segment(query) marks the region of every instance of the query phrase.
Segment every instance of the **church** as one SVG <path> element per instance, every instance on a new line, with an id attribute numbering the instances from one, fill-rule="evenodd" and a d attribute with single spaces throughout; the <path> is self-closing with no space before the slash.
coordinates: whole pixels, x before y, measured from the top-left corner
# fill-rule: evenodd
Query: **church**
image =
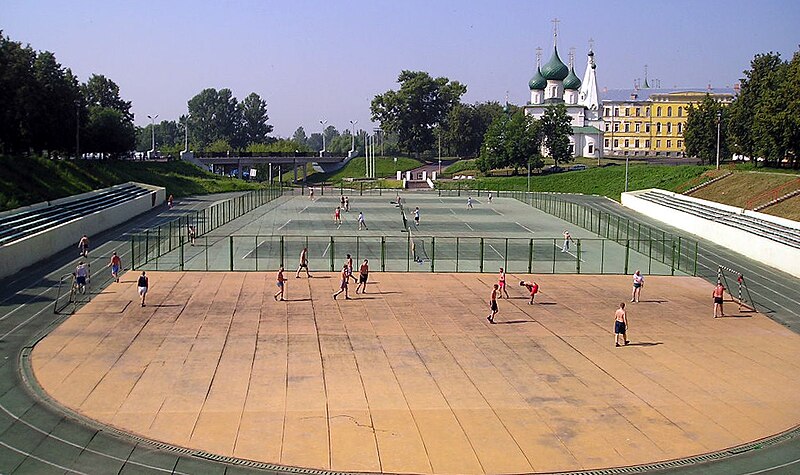
<path id="1" fill-rule="evenodd" d="M 596 76 L 596 66 L 593 50 L 590 46 L 587 56 L 587 68 L 582 82 L 574 71 L 574 58 L 571 57 L 569 67 L 563 63 L 559 56 L 557 48 L 557 31 L 554 31 L 554 42 L 553 53 L 549 61 L 541 66 L 541 54 L 537 51 L 537 63 L 536 72 L 529 82 L 531 99 L 523 108 L 526 114 L 538 119 L 543 116 L 547 107 L 554 104 L 564 104 L 568 114 L 572 119 L 572 134 L 570 138 L 570 147 L 573 157 L 586 157 L 601 158 L 603 149 L 603 120 L 600 107 L 600 102 Z"/>

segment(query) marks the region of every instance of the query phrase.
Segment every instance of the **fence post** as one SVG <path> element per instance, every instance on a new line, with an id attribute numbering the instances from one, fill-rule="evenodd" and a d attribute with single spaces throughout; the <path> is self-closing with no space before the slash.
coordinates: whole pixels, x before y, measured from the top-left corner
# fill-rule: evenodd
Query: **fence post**
<path id="1" fill-rule="evenodd" d="M 208 270 L 208 235 L 204 236 L 205 242 L 204 249 L 205 269 L 207 272 Z"/>
<path id="2" fill-rule="evenodd" d="M 581 240 L 580 237 L 577 241 L 576 250 L 576 270 L 579 275 L 581 272 L 581 258 L 580 260 L 581 252 Z"/>
<path id="3" fill-rule="evenodd" d="M 385 255 L 386 257 L 385 250 L 385 236 L 381 236 L 381 271 L 385 271 Z"/>
<path id="4" fill-rule="evenodd" d="M 678 251 L 678 259 L 677 268 L 680 272 L 680 266 L 682 258 L 682 245 L 681 236 L 678 236 L 678 245 L 677 243 Z"/>
<path id="5" fill-rule="evenodd" d="M 172 249 L 172 244 L 173 226 L 173 222 L 169 220 L 169 232 L 168 245 L 168 249 L 171 253 Z"/>
<path id="6" fill-rule="evenodd" d="M 505 238 L 504 260 L 504 270 L 508 271 L 508 238 Z"/>
<path id="7" fill-rule="evenodd" d="M 435 272 L 435 237 L 431 236 L 431 254 L 430 258 L 431 262 L 431 273 Z"/>
<path id="8" fill-rule="evenodd" d="M 184 272 L 184 244 L 182 241 L 180 244 L 179 242 L 180 254 L 180 270 Z"/>
<path id="9" fill-rule="evenodd" d="M 694 264 L 693 275 L 694 276 L 698 275 L 697 274 L 697 268 L 698 248 L 698 243 L 699 242 L 695 241 Z"/>
<path id="10" fill-rule="evenodd" d="M 233 242 L 234 236 L 229 236 L 229 270 L 232 271 L 234 270 L 234 244 Z"/>
<path id="11" fill-rule="evenodd" d="M 484 239 L 482 236 L 480 239 L 480 257 L 479 272 L 483 273 L 484 265 Z"/>
<path id="12" fill-rule="evenodd" d="M 284 235 L 280 236 L 279 256 L 280 260 L 280 266 L 284 265 Z"/>
<path id="13" fill-rule="evenodd" d="M 142 264 L 146 264 L 149 260 L 149 229 L 146 230 L 145 239 L 145 258 Z"/>
<path id="14" fill-rule="evenodd" d="M 600 272 L 601 276 L 604 272 L 604 254 L 605 240 L 604 238 L 601 242 L 601 255 Z"/>
<path id="15" fill-rule="evenodd" d="M 534 245 L 534 240 L 531 238 L 529 241 L 529 252 L 528 269 L 528 273 L 531 274 L 532 272 L 532 261 Z"/>
<path id="16" fill-rule="evenodd" d="M 255 265 L 255 271 L 258 271 L 259 262 L 258 261 L 258 235 L 254 235 L 254 245 Z"/>
<path id="17" fill-rule="evenodd" d="M 672 254 L 671 271 L 671 275 L 673 275 L 674 277 L 675 271 L 675 253 L 676 243 L 673 241 L 671 241 L 672 245 Z"/>
<path id="18" fill-rule="evenodd" d="M 459 237 L 456 237 L 455 256 L 455 272 L 459 272 Z"/>
<path id="19" fill-rule="evenodd" d="M 330 252 L 331 250 L 330 257 L 330 271 L 334 273 L 334 265 L 335 267 L 334 261 L 335 257 L 334 256 L 334 248 L 335 244 L 333 236 L 330 236 Z"/>
<path id="20" fill-rule="evenodd" d="M 625 259 L 624 270 L 624 274 L 628 275 L 629 260 L 630 240 L 626 238 Z"/>
<path id="21" fill-rule="evenodd" d="M 135 247 L 135 241 L 136 235 L 131 235 L 131 270 L 136 270 Z"/>

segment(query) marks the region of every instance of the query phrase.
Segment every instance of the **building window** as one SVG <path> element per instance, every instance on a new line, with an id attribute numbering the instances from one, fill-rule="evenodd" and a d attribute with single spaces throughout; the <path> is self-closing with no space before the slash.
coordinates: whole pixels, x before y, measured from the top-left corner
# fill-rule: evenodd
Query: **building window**
<path id="1" fill-rule="evenodd" d="M 656 140 L 656 148 L 661 148 L 661 140 Z"/>
<path id="2" fill-rule="evenodd" d="M 672 108 L 671 106 L 667 108 L 667 117 L 672 117 Z"/>
<path id="3" fill-rule="evenodd" d="M 659 136 L 660 135 L 662 130 L 661 123 L 659 122 L 657 123 L 656 124 L 656 132 Z"/>
<path id="4" fill-rule="evenodd" d="M 630 109 L 631 108 L 627 107 L 625 109 L 625 116 L 630 116 Z"/>
<path id="5" fill-rule="evenodd" d="M 590 154 L 590 155 L 594 153 L 594 146 L 593 144 L 589 144 L 588 147 L 588 154 Z"/>
<path id="6" fill-rule="evenodd" d="M 608 132 L 610 131 L 610 125 L 612 125 L 608 122 L 606 122 L 605 125 L 605 131 Z"/>
<path id="7" fill-rule="evenodd" d="M 609 115 L 610 117 L 610 109 L 609 107 L 605 107 L 604 110 L 604 116 L 608 117 Z"/>
<path id="8" fill-rule="evenodd" d="M 637 122 L 635 125 L 635 132 L 640 132 L 641 124 Z"/>
<path id="9" fill-rule="evenodd" d="M 605 139 L 604 142 L 604 146 L 605 148 L 609 148 L 610 144 L 610 139 Z"/>
<path id="10" fill-rule="evenodd" d="M 682 123 L 678 123 L 677 126 L 678 127 L 677 130 L 678 135 L 682 135 Z"/>
<path id="11" fill-rule="evenodd" d="M 625 139 L 624 142 L 624 146 L 625 148 L 629 148 L 630 144 L 629 139 Z"/>
<path id="12" fill-rule="evenodd" d="M 638 139 L 637 138 L 634 142 L 634 147 L 638 149 L 640 146 L 640 140 Z"/>
<path id="13" fill-rule="evenodd" d="M 649 149 L 651 145 L 651 141 L 649 140 L 645 140 L 645 148 Z"/>
<path id="14" fill-rule="evenodd" d="M 558 96 L 557 91 L 558 93 L 558 88 L 557 86 L 553 86 L 551 89 L 551 96 L 552 98 L 556 98 Z"/>
<path id="15" fill-rule="evenodd" d="M 665 125 L 667 125 L 667 133 L 669 136 L 672 132 L 672 123 L 669 122 Z"/>
<path id="16" fill-rule="evenodd" d="M 650 116 L 650 107 L 646 107 L 645 110 L 645 116 L 648 117 Z"/>
<path id="17" fill-rule="evenodd" d="M 619 116 L 619 109 L 620 108 L 616 107 L 614 109 L 614 117 Z"/>
<path id="18" fill-rule="evenodd" d="M 667 144 L 666 147 L 668 148 L 672 148 L 672 142 L 671 140 L 667 140 L 666 143 Z"/>
<path id="19" fill-rule="evenodd" d="M 619 141 L 618 139 L 614 139 L 614 147 L 617 148 L 619 147 Z"/>
<path id="20" fill-rule="evenodd" d="M 617 123 L 614 123 L 614 132 L 619 132 L 619 125 L 621 124 Z"/>
<path id="21" fill-rule="evenodd" d="M 638 118 L 640 115 L 641 109 L 640 107 L 636 107 L 635 110 L 635 114 Z"/>
<path id="22" fill-rule="evenodd" d="M 630 125 L 629 123 L 625 123 L 624 126 L 624 131 L 626 132 L 630 132 Z"/>
<path id="23" fill-rule="evenodd" d="M 677 142 L 677 146 L 678 148 L 682 148 L 683 146 L 683 142 L 682 140 L 678 140 Z"/>
<path id="24" fill-rule="evenodd" d="M 657 107 L 656 115 L 657 117 L 661 117 L 661 113 L 662 109 L 660 105 L 659 107 Z"/>
<path id="25" fill-rule="evenodd" d="M 571 143 L 569 146 L 569 151 L 571 155 L 574 155 L 575 145 Z"/>
<path id="26" fill-rule="evenodd" d="M 678 107 L 677 110 L 677 115 L 678 117 L 682 117 L 682 115 L 683 107 Z"/>
<path id="27" fill-rule="evenodd" d="M 645 123 L 645 132 L 649 134 L 651 130 L 651 127 L 650 123 Z"/>

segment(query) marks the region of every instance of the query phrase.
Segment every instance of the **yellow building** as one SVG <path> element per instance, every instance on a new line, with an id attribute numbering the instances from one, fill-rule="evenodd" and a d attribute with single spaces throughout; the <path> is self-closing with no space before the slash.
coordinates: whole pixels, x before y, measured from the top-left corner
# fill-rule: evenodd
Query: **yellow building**
<path id="1" fill-rule="evenodd" d="M 603 156 L 680 157 L 686 156 L 683 135 L 689 105 L 701 102 L 707 94 L 726 104 L 733 100 L 735 92 L 731 89 L 690 89 L 671 90 L 657 89 L 636 89 L 628 90 L 603 91 L 602 96 L 604 129 Z"/>

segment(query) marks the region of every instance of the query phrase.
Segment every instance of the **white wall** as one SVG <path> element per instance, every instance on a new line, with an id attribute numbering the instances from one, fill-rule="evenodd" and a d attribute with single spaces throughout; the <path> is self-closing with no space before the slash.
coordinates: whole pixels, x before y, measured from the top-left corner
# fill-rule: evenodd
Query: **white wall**
<path id="1" fill-rule="evenodd" d="M 78 253 L 77 244 L 82 235 L 86 234 L 90 239 L 90 255 L 95 244 L 91 241 L 93 236 L 125 222 L 132 218 L 164 203 L 166 198 L 165 188 L 136 183 L 140 187 L 151 190 L 151 192 L 136 198 L 54 227 L 9 244 L 0 246 L 0 278 L 4 278 L 17 272 L 22 269 L 62 251 L 72 253 L 77 257 Z M 53 201 L 49 204 L 59 204 L 93 196 L 104 190 L 103 189 Z M 4 213 L 3 216 L 46 207 L 49 203 L 42 203 Z"/>
<path id="2" fill-rule="evenodd" d="M 730 249 L 743 255 L 800 278 L 800 249 L 785 245 L 743 230 L 674 209 L 640 198 L 639 195 L 651 190 L 642 190 L 633 192 L 623 193 L 621 199 L 622 205 L 655 219 Z M 800 223 L 709 201 L 679 195 L 681 199 L 716 208 L 723 211 L 744 214 L 757 218 L 791 227 L 800 230 Z M 677 194 L 659 190 L 654 190 L 674 197 Z"/>

